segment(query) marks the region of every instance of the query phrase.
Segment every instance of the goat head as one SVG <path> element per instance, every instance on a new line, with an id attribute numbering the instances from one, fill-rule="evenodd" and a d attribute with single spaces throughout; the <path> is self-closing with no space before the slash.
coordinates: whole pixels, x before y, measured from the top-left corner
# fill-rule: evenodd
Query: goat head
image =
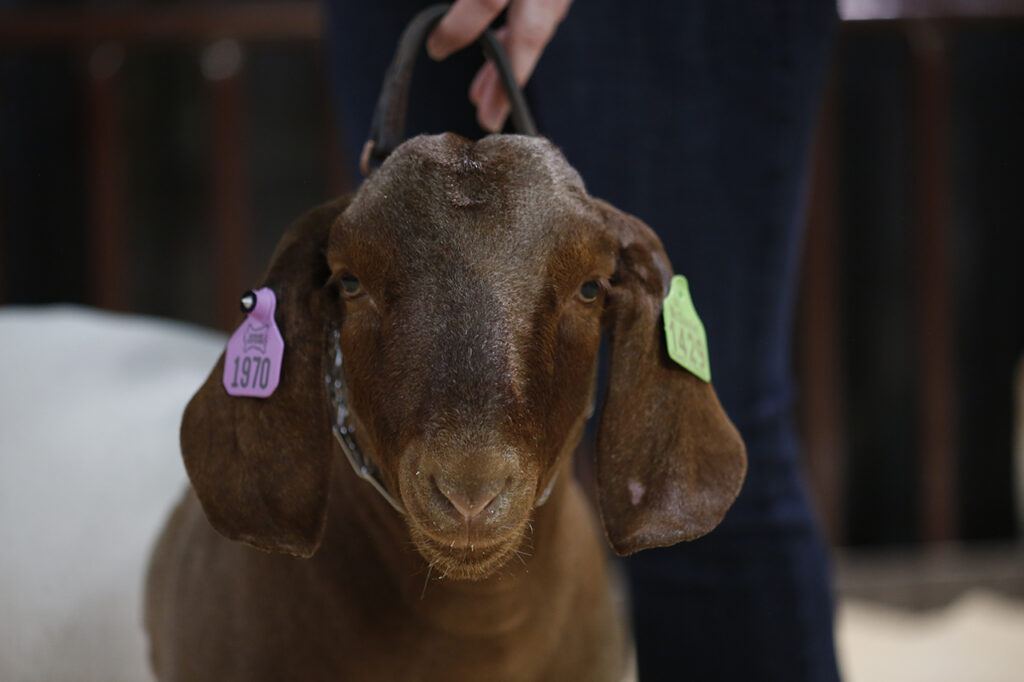
<path id="1" fill-rule="evenodd" d="M 718 402 L 713 387 L 668 360 L 661 323 L 661 305 L 673 271 L 657 237 L 644 223 L 587 194 L 581 180 L 554 146 L 540 138 L 498 134 L 474 143 L 452 134 L 409 139 L 364 183 L 352 199 L 334 202 L 309 213 L 286 234 L 263 281 L 278 294 L 277 320 L 287 345 L 280 386 L 267 400 L 229 397 L 219 382 L 223 360 L 187 408 L 182 427 L 182 447 L 189 475 L 209 520 L 224 535 L 264 549 L 309 556 L 317 549 L 323 533 L 335 446 L 324 383 L 337 352 L 342 356 L 347 407 L 358 445 L 379 470 L 381 485 L 404 506 L 409 533 L 425 559 L 451 578 L 477 579 L 494 574 L 525 542 L 532 514 L 578 441 L 593 407 L 598 349 L 605 329 L 611 338 L 609 388 L 598 430 L 597 475 L 601 516 L 610 543 L 620 554 L 691 539 L 713 529 L 736 497 L 747 465 L 742 441 Z"/>

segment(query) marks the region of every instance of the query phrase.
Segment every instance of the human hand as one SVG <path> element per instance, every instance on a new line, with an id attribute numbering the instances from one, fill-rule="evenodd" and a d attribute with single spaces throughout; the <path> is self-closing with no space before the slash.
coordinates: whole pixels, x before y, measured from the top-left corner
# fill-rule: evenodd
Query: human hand
<path id="1" fill-rule="evenodd" d="M 521 88 L 530 77 L 543 50 L 551 39 L 558 25 L 566 16 L 571 0 L 457 0 L 427 39 L 427 52 L 433 59 L 440 60 L 475 41 L 507 5 L 509 11 L 506 25 L 496 31 L 496 36 L 506 49 L 516 81 Z M 489 60 L 475 76 L 469 91 L 469 99 L 477 108 L 477 120 L 483 128 L 492 132 L 499 132 L 510 111 L 510 104 L 501 86 L 496 67 Z"/>

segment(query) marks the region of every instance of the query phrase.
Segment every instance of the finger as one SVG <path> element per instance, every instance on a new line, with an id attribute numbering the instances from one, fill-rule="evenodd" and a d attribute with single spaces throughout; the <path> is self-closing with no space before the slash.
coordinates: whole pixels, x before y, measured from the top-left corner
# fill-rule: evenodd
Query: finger
<path id="1" fill-rule="evenodd" d="M 482 128 L 490 132 L 500 132 L 509 111 L 504 106 L 507 102 L 507 95 L 502 84 L 502 80 L 494 63 L 489 59 L 478 73 L 479 83 L 475 82 L 471 87 L 470 98 L 473 103 L 477 105 L 477 119 Z M 495 31 L 496 38 L 504 47 L 507 42 L 509 29 L 506 25 Z"/>
<path id="2" fill-rule="evenodd" d="M 571 0 L 522 0 L 512 4 L 509 10 L 507 27 L 508 32 L 503 42 L 506 48 L 517 82 L 522 87 L 530 77 L 544 49 L 553 36 L 558 25 L 566 16 Z"/>
<path id="3" fill-rule="evenodd" d="M 502 128 L 510 110 L 510 106 L 505 92 L 496 73 L 494 78 L 489 80 L 483 91 L 477 113 L 478 122 L 486 130 L 493 133 L 499 132 Z"/>
<path id="4" fill-rule="evenodd" d="M 482 97 L 485 87 L 490 82 L 498 79 L 497 71 L 493 64 L 488 60 L 480 69 L 476 75 L 469 89 L 469 98 L 472 103 L 477 106 L 481 103 Z"/>
<path id="5" fill-rule="evenodd" d="M 470 88 L 470 99 L 473 103 L 478 105 L 480 102 L 483 84 L 490 80 L 500 80 L 496 66 L 489 58 L 478 72 Z M 508 32 L 507 26 L 504 26 L 494 31 L 495 36 L 499 43 L 504 47 Z"/>
<path id="6" fill-rule="evenodd" d="M 457 0 L 441 20 L 428 38 L 427 45 L 428 54 L 435 60 L 443 59 L 452 53 L 472 43 L 490 24 L 508 4 L 509 0 Z"/>

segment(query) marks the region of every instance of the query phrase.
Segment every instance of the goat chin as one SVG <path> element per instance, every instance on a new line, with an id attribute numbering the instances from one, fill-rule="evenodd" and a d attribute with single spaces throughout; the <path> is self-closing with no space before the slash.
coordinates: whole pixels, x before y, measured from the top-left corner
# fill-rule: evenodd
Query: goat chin
<path id="1" fill-rule="evenodd" d="M 410 534 L 417 549 L 439 578 L 472 581 L 483 580 L 499 574 L 511 561 L 518 565 L 525 565 L 526 558 L 530 556 L 530 524 L 528 518 L 509 530 L 502 538 L 483 541 L 478 544 L 472 541 L 468 544 L 451 541 L 447 543 L 431 536 L 416 519 L 410 517 Z"/>

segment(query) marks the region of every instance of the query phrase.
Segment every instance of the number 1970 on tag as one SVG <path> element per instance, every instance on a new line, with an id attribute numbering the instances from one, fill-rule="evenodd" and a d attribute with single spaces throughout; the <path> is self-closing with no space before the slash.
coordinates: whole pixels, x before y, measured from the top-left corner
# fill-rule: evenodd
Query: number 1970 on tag
<path id="1" fill-rule="evenodd" d="M 248 388 L 257 386 L 262 389 L 266 389 L 270 381 L 271 367 L 271 359 L 257 355 L 249 355 L 241 357 L 235 356 L 233 359 L 234 363 L 233 376 L 230 388 Z"/>

